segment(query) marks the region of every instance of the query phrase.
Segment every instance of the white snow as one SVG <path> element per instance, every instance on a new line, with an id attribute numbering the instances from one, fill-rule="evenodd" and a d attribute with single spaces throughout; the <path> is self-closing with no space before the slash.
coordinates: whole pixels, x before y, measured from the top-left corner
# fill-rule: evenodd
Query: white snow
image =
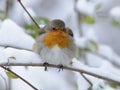
<path id="1" fill-rule="evenodd" d="M 93 40 L 97 42 L 98 40 L 98 39 L 94 30 L 94 28 L 88 27 L 90 28 L 85 28 L 84 26 L 83 31 L 85 31 L 84 30 L 87 32 L 84 32 L 84 38 L 85 37 L 89 40 Z M 86 29 L 87 30 L 85 30 L 85 29 Z"/>
<path id="2" fill-rule="evenodd" d="M 117 55 L 112 49 L 112 48 L 106 45 L 101 44 L 99 45 L 99 49 L 98 53 L 107 58 L 109 58 L 106 60 L 108 60 L 119 66 L 120 66 L 120 56 Z"/>
<path id="3" fill-rule="evenodd" d="M 24 29 L 23 29 L 16 24 L 11 20 L 10 19 L 6 19 L 2 24 L 0 30 L 0 46 L 4 46 L 7 47 L 5 46 L 16 47 L 14 48 L 8 48 L 0 47 L 0 60 L 1 64 L 3 62 L 7 62 L 9 57 L 13 56 L 14 58 L 15 56 L 16 60 L 10 60 L 10 62 L 36 62 L 36 61 L 40 62 L 40 60 L 39 56 L 34 53 L 30 51 L 28 51 L 25 49 L 32 50 L 32 45 L 33 47 L 34 40 L 31 36 L 27 35 L 24 31 Z M 21 49 L 14 49 L 16 48 L 23 48 Z"/>
<path id="4" fill-rule="evenodd" d="M 83 30 L 84 32 L 85 30 L 84 37 L 79 37 L 75 36 L 74 39 L 75 39 L 75 43 L 78 47 L 83 48 L 87 47 L 90 41 L 91 40 L 95 41 L 97 44 L 98 40 L 95 33 L 93 28 L 89 28 L 89 29 L 84 27 Z"/>
<path id="5" fill-rule="evenodd" d="M 9 62 L 18 63 L 41 63 L 41 61 L 40 56 L 30 51 L 24 50 L 24 47 L 26 49 L 30 49 L 31 51 L 32 47 L 33 43 L 34 43 L 34 39 L 29 36 L 30 35 L 25 34 L 23 29 L 22 29 L 13 22 L 10 20 L 6 20 L 2 25 L 2 29 L 0 29 L 1 36 L 3 33 L 4 35 L 4 37 L 1 37 L 1 41 L 2 41 L 0 44 L 5 45 L 13 46 L 23 48 L 23 49 L 18 49 L 9 47 L 5 48 L 6 47 L 0 47 L 0 63 L 8 62 L 8 58 L 10 57 L 14 57 L 17 59 L 15 60 L 10 59 Z M 28 67 L 28 70 L 25 70 L 25 67 L 12 67 L 12 70 L 17 73 L 31 83 L 36 87 L 40 89 L 45 89 L 54 90 L 52 89 L 59 90 L 75 90 L 77 89 L 76 84 L 77 83 L 75 78 L 76 78 L 74 73 L 70 71 L 65 71 L 60 73 L 59 74 L 58 69 L 53 70 L 52 72 L 50 68 L 48 68 L 50 72 L 46 72 L 45 73 L 44 68 L 37 67 L 39 68 Z M 26 89 L 27 90 L 33 90 L 32 88 L 19 79 L 13 79 L 12 82 L 12 90 L 20 90 Z M 11 35 L 12 35 L 9 39 L 7 37 Z M 0 72 L 3 73 L 6 77 L 5 72 Z M 8 27 L 6 28 L 4 27 L 8 25 Z M 9 30 L 10 27 L 13 30 Z M 22 39 L 20 38 L 24 38 L 24 40 Z M 68 77 L 69 74 L 69 79 Z"/>
<path id="6" fill-rule="evenodd" d="M 116 19 L 116 20 L 120 21 L 120 6 L 116 6 L 112 8 L 110 12 L 111 17 Z"/>
<path id="7" fill-rule="evenodd" d="M 83 76 L 79 74 L 81 73 L 77 73 L 77 80 L 78 86 L 78 90 L 87 90 L 90 86 L 88 82 L 82 77 Z"/>
<path id="8" fill-rule="evenodd" d="M 32 50 L 32 46 L 34 42 L 35 42 L 33 38 L 25 33 L 23 28 L 22 28 L 16 24 L 16 23 L 9 19 L 7 19 L 3 22 L 0 22 L 0 45 L 2 45 L 0 48 L 0 63 L 7 62 L 8 58 L 12 56 L 16 58 L 16 60 L 11 60 L 10 58 L 10 62 L 17 63 L 21 62 L 26 63 L 41 63 L 41 61 L 40 56 L 36 54 L 31 51 L 23 50 L 25 49 Z M 58 69 L 54 69 L 48 68 L 49 71 L 47 72 L 44 71 L 44 68 L 36 67 L 28 67 L 28 70 L 25 70 L 25 67 L 12 67 L 12 71 L 13 70 L 21 76 L 23 77 L 31 83 L 36 87 L 40 89 L 47 90 L 87 90 L 90 85 L 89 84 L 82 76 L 78 73 L 73 72 L 64 70 L 63 72 L 58 72 Z M 106 45 L 100 44 L 97 38 L 94 28 L 90 28 L 91 26 L 86 28 L 86 25 L 83 26 L 83 31 L 85 31 L 85 32 L 84 37 L 75 37 L 75 42 L 79 48 L 85 48 L 88 44 L 89 40 L 93 40 L 99 43 L 99 49 L 97 53 L 98 53 L 108 58 L 109 60 L 101 58 L 101 57 L 91 54 L 90 53 L 86 55 L 88 60 L 89 66 L 83 64 L 75 59 L 73 61 L 73 66 L 74 68 L 78 68 L 92 73 L 113 79 L 117 81 L 120 81 L 120 70 L 115 67 L 110 62 L 120 65 L 120 58 L 112 49 L 112 48 Z M 59 1 L 53 0 L 55 3 L 53 7 L 50 7 L 53 3 L 49 3 L 50 0 L 46 0 L 49 2 L 37 0 L 36 2 L 31 0 L 32 1 L 28 0 L 29 4 L 33 5 L 32 4 L 36 3 L 38 6 L 40 3 L 41 7 L 37 10 L 34 7 L 34 10 L 41 11 L 36 13 L 41 15 L 38 16 L 47 16 L 53 19 L 54 17 L 60 18 L 67 17 L 66 12 L 67 10 L 67 13 L 71 13 L 71 12 L 73 8 L 73 2 L 69 0 L 68 0 L 70 3 L 70 7 L 66 5 L 69 3 L 67 2 L 64 3 Z M 78 0 L 76 9 L 81 13 L 89 15 L 94 15 L 95 11 L 95 3 L 97 4 L 98 2 L 102 5 L 101 7 L 102 11 L 106 11 L 109 10 L 114 0 L 91 0 L 91 2 L 96 2 L 93 4 L 84 0 Z M 106 86 L 106 83 L 101 79 L 85 74 L 84 74 L 93 84 L 93 89 L 96 90 L 100 90 L 99 85 L 100 85 L 105 88 L 101 90 L 114 90 L 116 90 L 109 87 L 111 86 Z M 16 7 L 12 8 L 14 9 L 11 16 L 16 22 L 19 21 L 24 22 L 23 18 L 27 19 L 29 22 L 29 17 L 26 15 L 23 16 L 25 13 L 22 8 L 18 6 L 18 3 L 15 3 Z M 29 86 L 19 79 L 15 80 L 12 80 L 12 90 L 25 90 L 23 89 L 30 90 L 34 90 L 29 87 Z M 117 18 L 115 19 L 120 19 L 120 7 L 118 6 L 113 8 L 110 12 L 111 16 Z M 3 70 L 0 67 L 0 74 L 7 78 Z M 1 47 L 5 45 L 13 47 L 23 48 L 22 50 L 8 47 Z M 3 85 L 3 81 L 0 77 L 0 85 Z M 50 9 L 46 8 L 45 4 L 46 2 L 47 6 L 51 8 Z M 35 13 L 31 10 L 32 12 L 29 13 L 33 13 L 32 16 L 35 16 Z M 14 13 L 13 12 L 16 12 L 16 10 L 19 12 L 14 15 Z M 59 7 L 62 6 L 62 8 L 57 9 L 57 7 Z M 61 11 L 62 10 L 63 13 L 61 17 Z M 76 33 L 75 29 L 72 30 Z M 25 3 L 27 7 L 28 7 L 27 3 Z M 87 29 L 87 32 L 85 30 Z M 29 3 L 32 2 L 34 3 Z M 57 13 L 58 15 L 55 14 Z"/>
<path id="9" fill-rule="evenodd" d="M 87 45 L 88 39 L 85 37 L 77 37 L 79 38 L 75 38 L 75 44 L 79 46 L 81 48 L 85 48 Z"/>
<path id="10" fill-rule="evenodd" d="M 104 80 L 98 78 L 85 74 L 84 74 L 91 82 L 93 85 L 93 90 L 101 90 L 100 87 L 100 86 L 105 87 L 105 83 Z"/>
<path id="11" fill-rule="evenodd" d="M 23 77 L 31 83 L 36 87 L 39 89 L 46 90 L 77 90 L 76 83 L 77 85 L 76 81 L 75 77 L 76 79 L 76 77 L 73 72 L 64 70 L 63 72 L 58 72 L 58 69 L 52 69 L 48 68 L 49 71 L 47 72 L 44 71 L 44 68 L 36 67 L 28 67 L 28 68 L 26 71 L 24 67 L 16 67 L 12 69 L 21 76 Z M 13 89 L 11 90 L 16 90 L 17 87 L 17 90 L 24 90 L 22 89 L 30 90 L 34 90 L 32 89 L 27 85 L 18 79 L 19 80 L 13 80 L 12 83 L 13 81 L 12 87 L 13 85 Z M 68 80 L 73 80 L 72 83 Z"/>
<path id="12" fill-rule="evenodd" d="M 11 20 L 10 19 L 6 19 L 2 24 L 0 30 L 0 45 L 12 46 L 15 47 L 13 46 L 20 48 L 32 50 L 33 42 L 34 44 L 34 39 L 30 36 L 25 33 L 24 30 Z"/>
<path id="13" fill-rule="evenodd" d="M 88 72 L 94 73 L 94 74 L 106 77 L 110 79 L 116 80 L 116 81 L 120 82 L 120 76 L 119 78 L 120 74 L 120 71 L 118 70 L 115 69 L 117 68 L 113 68 L 115 67 L 111 64 L 109 63 L 111 62 L 106 61 L 102 61 L 102 65 L 98 68 L 90 67 L 83 64 L 79 61 L 76 59 L 74 59 L 73 62 L 73 66 L 74 68 L 78 68 L 82 70 L 84 70 Z M 114 72 L 116 73 L 111 72 L 111 70 L 116 70 Z"/>
<path id="14" fill-rule="evenodd" d="M 86 0 L 78 0 L 76 7 L 77 10 L 81 13 L 89 15 L 93 15 L 95 13 L 95 9 L 94 6 L 89 3 L 88 4 Z"/>
<path id="15" fill-rule="evenodd" d="M 100 46 L 99 44 L 99 49 L 98 53 L 108 58 L 109 59 L 113 59 L 113 51 L 109 46 L 101 44 Z"/>
<path id="16" fill-rule="evenodd" d="M 14 57 L 17 59 L 15 60 L 9 60 L 9 62 L 18 63 L 35 63 L 33 62 L 38 63 L 36 62 L 40 63 L 41 61 L 40 56 L 38 56 L 38 55 L 34 53 L 29 51 L 16 49 L 12 48 L 8 48 L 4 49 L 1 49 L 0 52 L 0 63 L 3 63 L 8 62 L 9 57 Z"/>
<path id="17" fill-rule="evenodd" d="M 104 59 L 109 61 L 119 66 L 120 66 L 120 56 L 117 55 L 112 48 L 104 44 L 100 44 L 95 33 L 94 32 L 92 28 L 88 30 L 87 29 L 85 34 L 84 37 L 75 37 L 75 43 L 79 48 L 83 48 L 84 49 L 86 47 L 90 47 L 92 51 L 96 51 L 92 53 L 98 53 L 98 55 L 96 54 L 97 55 L 92 54 L 94 55 L 90 54 L 88 54 L 89 59 L 88 62 L 93 65 L 92 63 L 97 66 L 101 64 L 101 63 L 96 64 L 98 63 L 96 62 L 101 62 L 103 58 L 104 61 Z M 89 44 L 90 40 L 91 40 L 95 41 L 98 45 L 98 50 L 97 51 L 93 49 L 95 48 L 93 47 Z M 91 62 L 91 60 L 94 60 L 94 62 Z M 84 29 L 86 29 L 85 27 Z M 102 56 L 104 57 L 101 57 Z"/>

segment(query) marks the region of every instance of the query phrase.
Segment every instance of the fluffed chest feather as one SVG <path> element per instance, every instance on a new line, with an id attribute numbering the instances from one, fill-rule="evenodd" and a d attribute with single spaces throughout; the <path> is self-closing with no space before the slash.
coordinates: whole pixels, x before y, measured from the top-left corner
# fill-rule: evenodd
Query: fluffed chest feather
<path id="1" fill-rule="evenodd" d="M 63 48 L 65 49 L 59 48 L 56 44 L 53 48 L 43 47 L 41 50 L 40 55 L 43 60 L 41 61 L 46 62 L 47 62 L 51 64 L 55 64 L 60 65 L 58 64 L 67 65 L 72 61 L 73 55 L 73 51 L 72 50 L 68 48 Z"/>

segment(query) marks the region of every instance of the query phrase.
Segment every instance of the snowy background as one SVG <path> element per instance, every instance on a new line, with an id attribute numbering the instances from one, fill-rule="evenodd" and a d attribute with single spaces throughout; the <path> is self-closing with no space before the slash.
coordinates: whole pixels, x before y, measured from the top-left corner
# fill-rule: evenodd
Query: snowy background
<path id="1" fill-rule="evenodd" d="M 57 19 L 61 19 L 65 21 L 67 27 L 69 27 L 73 30 L 75 42 L 81 52 L 85 50 L 85 57 L 79 52 L 77 56 L 73 60 L 73 66 L 71 67 L 77 68 L 91 72 L 95 73 L 95 74 L 104 76 L 115 80 L 120 81 L 120 40 L 119 42 L 120 36 L 120 0 L 65 0 L 64 2 L 61 0 L 21 0 L 33 17 L 47 18 L 49 20 Z M 30 63 L 40 63 L 41 61 L 40 56 L 32 52 L 32 47 L 35 40 L 30 34 L 37 36 L 33 30 L 25 30 L 27 29 L 23 26 L 27 24 L 29 25 L 33 24 L 31 20 L 23 9 L 16 0 L 9 0 L 8 11 L 7 18 L 3 19 L 5 15 L 6 0 L 0 0 L 0 38 L 0 63 L 8 62 L 8 58 L 13 56 L 17 59 L 9 61 L 15 63 L 19 62 Z M 62 72 L 58 72 L 58 69 L 49 69 L 49 72 L 44 72 L 44 68 L 38 67 L 27 67 L 27 69 L 24 67 L 12 67 L 12 70 L 19 74 L 19 75 L 23 77 L 39 89 L 46 90 L 120 90 L 120 87 L 114 83 L 107 81 L 85 74 L 84 75 L 91 81 L 93 85 L 92 89 L 90 89 L 90 84 L 78 73 L 65 70 Z M 11 84 L 11 89 L 6 89 L 9 90 L 34 90 L 19 79 L 12 79 Z M 6 90 L 5 83 L 5 80 L 8 80 L 4 70 L 0 68 L 0 90 Z M 77 17 L 78 13 L 83 18 L 79 21 Z M 40 24 L 46 24 L 42 20 Z M 87 63 L 83 60 L 86 59 Z M 80 31 L 83 35 L 81 36 Z"/>

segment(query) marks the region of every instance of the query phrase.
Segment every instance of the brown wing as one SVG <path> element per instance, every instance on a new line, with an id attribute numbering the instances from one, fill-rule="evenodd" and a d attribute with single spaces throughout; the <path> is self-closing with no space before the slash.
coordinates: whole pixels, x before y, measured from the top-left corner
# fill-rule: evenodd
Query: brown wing
<path id="1" fill-rule="evenodd" d="M 69 35 L 73 37 L 73 33 L 71 29 L 67 27 L 66 30 L 68 30 L 69 34 Z"/>

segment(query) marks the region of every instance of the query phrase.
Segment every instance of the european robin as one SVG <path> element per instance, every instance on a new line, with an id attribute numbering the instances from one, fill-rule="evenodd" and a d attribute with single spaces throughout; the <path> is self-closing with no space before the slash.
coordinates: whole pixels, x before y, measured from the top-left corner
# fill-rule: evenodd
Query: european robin
<path id="1" fill-rule="evenodd" d="M 65 23 L 62 20 L 56 19 L 54 20 L 53 20 L 47 25 L 46 25 L 42 28 L 42 32 L 41 32 L 39 37 L 37 38 L 35 43 L 33 47 L 34 51 L 39 54 L 42 59 L 42 62 L 45 63 L 53 64 L 58 65 L 65 65 L 65 66 L 69 65 L 72 61 L 72 60 L 75 55 L 76 47 L 74 43 L 73 36 L 73 35 L 72 31 L 68 28 L 65 27 Z"/>

